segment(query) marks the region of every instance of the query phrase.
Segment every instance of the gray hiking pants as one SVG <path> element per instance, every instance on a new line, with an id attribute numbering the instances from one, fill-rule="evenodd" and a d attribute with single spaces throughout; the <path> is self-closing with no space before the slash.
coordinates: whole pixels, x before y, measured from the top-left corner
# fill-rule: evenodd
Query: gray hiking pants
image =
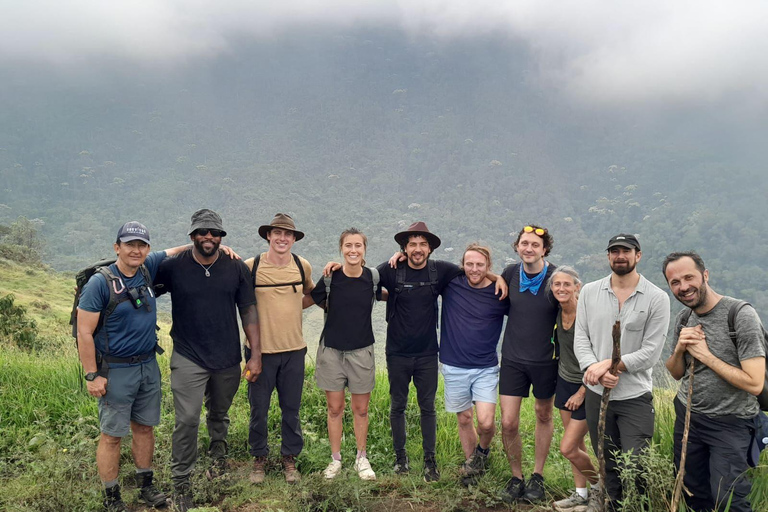
<path id="1" fill-rule="evenodd" d="M 224 457 L 227 453 L 227 444 L 226 440 L 229 424 L 228 411 L 239 386 L 241 371 L 239 364 L 224 370 L 213 372 L 201 367 L 174 351 L 171 358 L 171 387 L 173 394 L 175 413 L 175 426 L 172 438 L 172 454 L 171 467 L 173 484 L 177 485 L 187 482 L 195 466 L 198 453 L 197 441 L 201 410 L 204 401 L 206 408 L 206 420 L 210 441 L 209 452 L 212 458 Z"/>

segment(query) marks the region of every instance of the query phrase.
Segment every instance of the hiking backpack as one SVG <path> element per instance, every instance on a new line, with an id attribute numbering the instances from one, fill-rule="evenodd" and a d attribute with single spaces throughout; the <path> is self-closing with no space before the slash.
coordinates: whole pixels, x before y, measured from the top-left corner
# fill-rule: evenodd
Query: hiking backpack
<path id="1" fill-rule="evenodd" d="M 436 319 L 438 315 L 437 299 L 439 295 L 438 285 L 439 281 L 437 267 L 435 260 L 427 259 L 427 265 L 429 276 L 429 281 L 420 281 L 410 282 L 406 281 L 406 270 L 407 264 L 401 264 L 396 269 L 396 284 L 393 291 L 388 298 L 386 319 L 389 323 L 394 314 L 398 296 L 404 291 L 425 286 L 430 286 L 435 300 L 434 304 Z"/>
<path id="2" fill-rule="evenodd" d="M 254 257 L 253 265 L 251 271 L 251 277 L 255 287 L 273 287 L 292 286 L 295 293 L 298 292 L 297 286 L 302 286 L 302 290 L 305 280 L 305 271 L 298 255 L 292 254 L 294 260 L 299 270 L 302 281 L 289 283 L 267 284 L 258 284 L 256 281 L 256 277 L 257 271 L 260 261 L 261 254 L 259 254 Z"/>
<path id="3" fill-rule="evenodd" d="M 737 343 L 737 334 L 735 328 L 735 320 L 737 315 L 742 308 L 751 304 L 745 301 L 738 300 L 730 306 L 728 313 L 728 334 L 735 346 Z M 761 411 L 768 411 L 768 366 L 767 364 L 764 379 L 763 391 L 757 397 Z M 687 324 L 692 311 L 690 308 L 686 308 L 682 314 L 677 332 L 678 338 L 683 326 Z M 768 334 L 761 322 L 762 338 L 762 343 L 768 360 Z"/>
<path id="4" fill-rule="evenodd" d="M 76 282 L 75 295 L 70 320 L 73 336 L 77 346 L 77 310 L 79 303 L 82 289 L 94 274 L 99 273 L 105 277 L 110 296 L 107 306 L 99 315 L 99 319 L 93 334 L 94 338 L 106 324 L 107 318 L 114 312 L 118 305 L 131 299 L 120 277 L 115 275 L 108 267 L 115 263 L 117 259 L 104 259 L 93 264 L 77 273 L 75 278 Z M 105 330 L 105 353 L 101 354 L 97 349 L 96 354 L 97 365 L 100 374 L 108 371 L 108 363 L 128 363 L 133 362 L 135 358 L 118 358 L 109 356 L 109 336 Z M 139 269 L 144 279 L 146 289 L 153 295 L 152 277 L 146 266 L 142 264 Z M 154 349 L 159 355 L 164 352 L 158 343 Z M 151 306 L 146 302 L 147 311 L 151 313 Z M 157 325 L 155 330 L 160 330 Z"/>

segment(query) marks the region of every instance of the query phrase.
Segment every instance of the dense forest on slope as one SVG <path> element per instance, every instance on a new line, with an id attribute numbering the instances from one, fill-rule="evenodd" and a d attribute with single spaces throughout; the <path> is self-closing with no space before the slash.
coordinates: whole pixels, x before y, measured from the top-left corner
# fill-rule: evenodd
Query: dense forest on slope
<path id="1" fill-rule="evenodd" d="M 512 233 L 528 222 L 547 226 L 555 237 L 553 262 L 575 264 L 588 281 L 607 273 L 604 246 L 612 233 L 637 232 L 645 251 L 640 270 L 661 285 L 661 258 L 672 250 L 698 249 L 712 270 L 712 284 L 718 291 L 744 297 L 768 312 L 768 272 L 765 268 L 768 180 L 763 169 L 739 157 L 739 144 L 719 138 L 704 115 L 679 123 L 671 111 L 661 121 L 638 111 L 576 107 L 537 79 L 531 55 L 520 42 L 491 37 L 447 42 L 406 39 L 395 31 L 299 34 L 243 45 L 231 53 L 165 68 L 105 60 L 99 68 L 43 69 L 30 66 L 0 75 L 0 225 L 8 225 L 20 216 L 36 219 L 47 241 L 43 261 L 67 271 L 107 254 L 119 224 L 132 218 L 148 225 L 156 248 L 183 243 L 192 211 L 205 206 L 221 212 L 229 235 L 225 241 L 246 256 L 267 247 L 255 231 L 278 211 L 290 212 L 307 235 L 295 248 L 318 268 L 330 258 L 338 258 L 337 236 L 352 224 L 370 235 L 369 263 L 381 262 L 397 248 L 391 236 L 418 218 L 443 239 L 437 258 L 457 261 L 465 244 L 478 239 L 493 246 L 496 270 L 514 258 Z"/>

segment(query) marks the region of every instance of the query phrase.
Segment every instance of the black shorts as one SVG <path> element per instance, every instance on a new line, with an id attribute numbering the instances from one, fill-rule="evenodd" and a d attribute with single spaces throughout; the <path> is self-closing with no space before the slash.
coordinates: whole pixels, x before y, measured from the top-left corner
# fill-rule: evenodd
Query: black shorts
<path id="1" fill-rule="evenodd" d="M 579 408 L 572 411 L 566 408 L 565 405 L 569 398 L 579 390 L 583 383 L 572 383 L 565 380 L 558 375 L 557 380 L 554 406 L 558 409 L 571 412 L 571 418 L 575 420 L 586 420 L 586 413 L 585 404 L 583 401 Z"/>
<path id="2" fill-rule="evenodd" d="M 533 396 L 538 399 L 550 399 L 555 393 L 558 370 L 558 361 L 554 360 L 549 363 L 534 365 L 515 362 L 502 358 L 499 385 L 499 395 L 528 397 L 531 385 L 533 386 Z"/>

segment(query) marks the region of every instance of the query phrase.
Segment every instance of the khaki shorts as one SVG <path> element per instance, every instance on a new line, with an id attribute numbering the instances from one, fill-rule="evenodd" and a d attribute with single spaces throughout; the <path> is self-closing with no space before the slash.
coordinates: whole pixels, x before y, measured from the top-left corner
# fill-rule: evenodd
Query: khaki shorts
<path id="1" fill-rule="evenodd" d="M 367 394 L 373 390 L 375 383 L 375 361 L 373 345 L 350 351 L 342 351 L 325 346 L 321 343 L 318 349 L 316 360 L 316 369 L 315 374 L 318 387 L 326 391 L 342 391 L 347 387 L 352 394 Z"/>

